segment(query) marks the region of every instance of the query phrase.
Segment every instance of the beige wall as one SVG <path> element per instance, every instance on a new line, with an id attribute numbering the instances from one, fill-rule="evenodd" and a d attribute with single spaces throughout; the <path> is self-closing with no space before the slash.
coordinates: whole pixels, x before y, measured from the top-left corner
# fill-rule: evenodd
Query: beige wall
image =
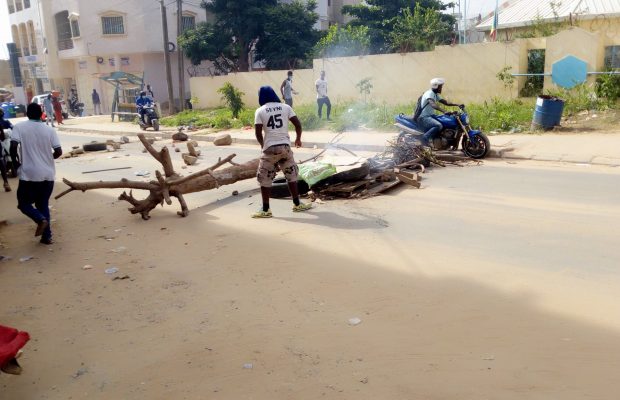
<path id="1" fill-rule="evenodd" d="M 12 78 L 10 66 L 8 60 L 0 60 L 0 87 L 6 88 L 13 87 L 13 83 Z"/>
<path id="2" fill-rule="evenodd" d="M 513 73 L 527 73 L 527 50 L 546 48 L 546 72 L 550 72 L 553 62 L 571 54 L 588 62 L 588 71 L 598 71 L 603 67 L 604 49 L 606 45 L 620 44 L 620 40 L 614 42 L 607 34 L 592 32 L 574 27 L 547 38 L 520 39 L 509 42 L 478 43 L 454 46 L 441 46 L 430 52 L 424 52 L 324 59 L 314 59 L 313 69 L 296 71 L 293 86 L 300 94 L 294 98 L 296 104 L 315 102 L 314 82 L 322 69 L 326 70 L 330 99 L 334 102 L 359 99 L 360 95 L 355 85 L 362 79 L 371 77 L 373 86 L 370 98 L 378 103 L 397 104 L 406 104 L 415 102 L 422 92 L 428 88 L 430 79 L 437 76 L 445 78 L 444 96 L 452 101 L 468 103 L 488 100 L 496 96 L 516 97 L 526 78 L 521 76 L 512 90 L 507 90 L 495 75 L 505 66 L 512 66 Z M 265 71 L 233 74 L 227 76 L 191 78 L 190 82 L 192 95 L 199 98 L 198 108 L 211 108 L 222 104 L 217 89 L 228 81 L 245 93 L 244 102 L 250 106 L 257 106 L 257 89 L 262 85 L 272 85 L 279 93 L 279 87 L 287 71 Z M 550 78 L 545 80 L 545 89 L 554 87 Z"/>

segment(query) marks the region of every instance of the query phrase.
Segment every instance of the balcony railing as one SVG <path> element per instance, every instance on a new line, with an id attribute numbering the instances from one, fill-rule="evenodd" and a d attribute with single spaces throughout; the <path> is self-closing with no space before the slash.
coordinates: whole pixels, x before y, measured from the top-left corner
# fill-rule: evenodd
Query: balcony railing
<path id="1" fill-rule="evenodd" d="M 69 38 L 70 39 L 59 39 L 58 42 L 58 47 L 59 51 L 73 49 L 73 40 Z"/>

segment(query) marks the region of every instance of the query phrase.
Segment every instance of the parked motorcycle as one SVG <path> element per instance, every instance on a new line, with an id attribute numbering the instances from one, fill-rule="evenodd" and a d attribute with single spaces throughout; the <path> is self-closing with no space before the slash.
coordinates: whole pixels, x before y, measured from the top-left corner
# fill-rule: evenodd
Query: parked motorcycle
<path id="1" fill-rule="evenodd" d="M 482 159 L 487 155 L 490 149 L 490 143 L 486 135 L 480 131 L 471 129 L 469 121 L 469 117 L 464 106 L 458 111 L 439 115 L 431 116 L 443 125 L 443 129 L 433 138 L 431 145 L 436 150 L 457 150 L 460 142 L 463 152 L 468 156 L 475 159 Z M 424 132 L 415 121 L 403 114 L 399 114 L 395 119 L 395 126 L 401 129 L 401 133 L 407 133 L 421 136 Z"/>
<path id="2" fill-rule="evenodd" d="M 156 110 L 154 105 L 148 105 L 143 107 L 144 112 L 145 110 L 144 117 L 144 121 L 141 119 L 139 119 L 140 129 L 145 130 L 151 126 L 155 131 L 159 131 L 159 117 Z"/>
<path id="3" fill-rule="evenodd" d="M 80 117 L 83 115 L 84 107 L 84 103 L 79 102 L 75 101 L 70 101 L 69 108 L 69 114 L 73 117 Z"/>

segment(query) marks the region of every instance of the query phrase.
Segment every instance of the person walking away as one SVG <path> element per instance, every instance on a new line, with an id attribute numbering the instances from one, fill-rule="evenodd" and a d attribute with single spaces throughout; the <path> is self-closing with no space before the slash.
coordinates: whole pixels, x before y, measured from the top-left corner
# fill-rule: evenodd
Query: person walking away
<path id="1" fill-rule="evenodd" d="M 277 173 L 277 166 L 284 172 L 294 204 L 292 212 L 302 212 L 312 208 L 312 204 L 305 204 L 300 201 L 297 184 L 298 174 L 298 167 L 294 159 L 293 153 L 290 147 L 290 139 L 288 131 L 289 120 L 295 127 L 296 134 L 295 145 L 298 149 L 302 145 L 301 141 L 302 129 L 301 123 L 291 107 L 287 104 L 282 104 L 271 86 L 262 86 L 259 91 L 259 102 L 260 106 L 255 113 L 255 136 L 261 147 L 262 151 L 257 174 L 257 179 L 260 185 L 262 200 L 262 209 L 253 214 L 252 218 L 271 218 L 272 214 L 269 203 L 272 183 Z"/>
<path id="2" fill-rule="evenodd" d="M 287 71 L 287 78 L 282 83 L 280 89 L 282 96 L 284 99 L 285 103 L 291 107 L 293 107 L 293 94 L 298 95 L 296 94 L 300 94 L 294 90 L 292 86 L 293 71 Z"/>
<path id="3" fill-rule="evenodd" d="M 99 95 L 96 90 L 97 89 L 93 89 L 92 96 L 92 101 L 94 109 L 94 111 L 93 109 L 95 115 L 101 115 L 101 103 Z"/>
<path id="4" fill-rule="evenodd" d="M 49 94 L 48 95 L 43 101 L 43 106 L 46 117 L 46 124 L 50 124 L 51 122 L 51 126 L 54 127 L 54 110 L 52 96 L 53 95 Z"/>
<path id="5" fill-rule="evenodd" d="M 55 117 L 56 121 L 58 125 L 65 124 L 61 121 L 63 121 L 62 112 L 62 106 L 60 102 L 56 96 L 52 96 L 52 104 Z"/>
<path id="6" fill-rule="evenodd" d="M 320 77 L 315 83 L 317 95 L 318 116 L 320 120 L 322 117 L 322 111 L 323 105 L 327 105 L 327 120 L 330 121 L 331 105 L 330 99 L 327 95 L 327 82 L 325 78 L 325 71 L 320 71 Z"/>
<path id="7" fill-rule="evenodd" d="M 464 107 L 462 105 L 451 103 L 441 97 L 441 93 L 445 82 L 444 78 L 433 78 L 430 82 L 431 88 L 425 92 L 421 98 L 420 103 L 421 109 L 417 117 L 416 121 L 425 132 L 422 137 L 422 144 L 425 146 L 430 146 L 435 135 L 439 133 L 443 129 L 443 125 L 433 117 L 435 110 L 445 114 L 447 112 L 437 104 L 440 103 L 449 106 L 455 106 Z"/>
<path id="8" fill-rule="evenodd" d="M 34 236 L 41 236 L 40 244 L 53 244 L 50 220 L 49 199 L 53 190 L 55 178 L 55 167 L 54 160 L 62 156 L 62 149 L 55 130 L 41 122 L 42 108 L 37 104 L 32 103 L 27 106 L 27 121 L 16 124 L 12 132 L 10 150 L 12 159 L 19 171 L 19 182 L 17 191 L 18 209 L 37 224 Z"/>

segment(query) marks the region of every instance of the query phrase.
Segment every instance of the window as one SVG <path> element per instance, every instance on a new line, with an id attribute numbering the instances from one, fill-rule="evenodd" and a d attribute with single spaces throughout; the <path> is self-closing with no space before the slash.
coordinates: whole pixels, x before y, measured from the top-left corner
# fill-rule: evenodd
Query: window
<path id="1" fill-rule="evenodd" d="M 27 30 L 26 25 L 23 23 L 19 25 L 19 30 L 20 40 L 22 47 L 22 55 L 25 56 L 30 56 L 29 42 Z"/>
<path id="2" fill-rule="evenodd" d="M 10 15 L 11 14 L 15 12 L 15 5 L 13 0 L 7 0 L 8 11 Z"/>
<path id="3" fill-rule="evenodd" d="M 605 57 L 604 61 L 605 67 L 609 69 L 616 68 L 620 68 L 620 46 L 616 45 L 617 46 L 607 46 L 605 49 Z"/>
<path id="4" fill-rule="evenodd" d="M 118 35 L 125 34 L 124 27 L 124 16 L 101 16 L 102 27 L 102 31 L 103 35 Z"/>
<path id="5" fill-rule="evenodd" d="M 195 16 L 193 15 L 182 15 L 182 31 L 184 32 L 190 29 L 194 29 L 196 24 L 195 23 Z"/>
<path id="6" fill-rule="evenodd" d="M 78 17 L 79 19 L 79 14 L 73 12 L 68 16 L 70 23 L 70 25 L 71 37 L 75 39 L 80 37 L 80 31 L 79 22 Z"/>
<path id="7" fill-rule="evenodd" d="M 23 3 L 24 9 L 30 8 L 30 0 L 23 0 Z"/>
<path id="8" fill-rule="evenodd" d="M 67 50 L 73 48 L 73 42 L 71 38 L 71 28 L 69 18 L 68 20 L 69 14 L 66 10 L 55 14 L 55 21 L 57 34 L 58 50 Z"/>
<path id="9" fill-rule="evenodd" d="M 33 21 L 28 21 L 27 25 L 28 29 L 28 33 L 30 41 L 30 50 L 32 55 L 37 55 L 38 52 L 36 42 L 36 38 L 34 26 Z"/>
<path id="10" fill-rule="evenodd" d="M 21 57 L 22 52 L 21 49 L 21 44 L 18 27 L 17 25 L 12 25 L 11 29 L 12 33 L 12 38 L 16 49 L 16 53 L 17 57 Z"/>
<path id="11" fill-rule="evenodd" d="M 23 5 L 22 0 L 15 0 L 15 10 L 17 11 L 21 11 L 23 9 Z"/>

